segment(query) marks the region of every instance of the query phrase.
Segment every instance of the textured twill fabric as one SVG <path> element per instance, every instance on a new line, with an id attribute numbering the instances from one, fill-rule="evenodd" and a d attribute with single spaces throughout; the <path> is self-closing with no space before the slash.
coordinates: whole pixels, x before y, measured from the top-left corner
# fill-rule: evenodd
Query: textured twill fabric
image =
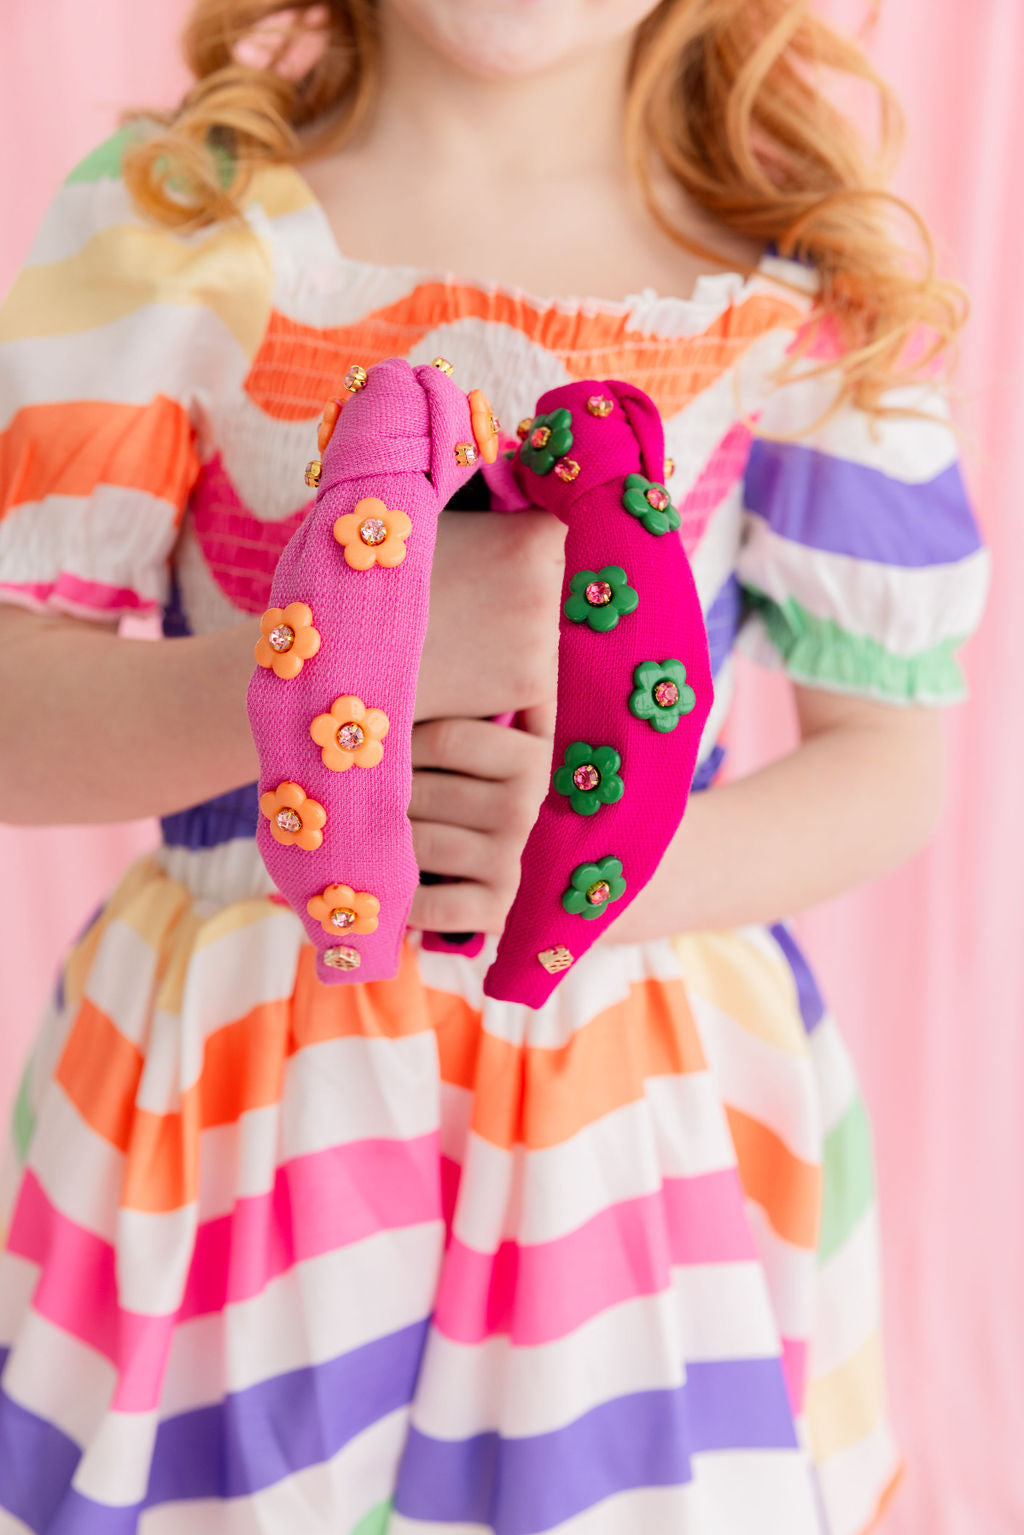
<path id="1" fill-rule="evenodd" d="M 0 1530 L 17 1535 L 513 1535 L 860 1535 L 899 1466 L 886 1416 L 870 1127 L 836 1024 L 785 922 L 636 945 L 596 945 L 536 1012 L 482 996 L 492 939 L 477 958 L 424 952 L 408 937 L 394 981 L 322 987 L 302 923 L 274 898 L 255 844 L 255 786 L 167 819 L 164 845 L 130 869 L 68 956 L 19 1093 L 3 1190 L 4 1250 L 0 1262 Z M 309 506 L 300 481 L 321 407 L 350 363 L 445 355 L 512 428 L 546 390 L 584 377 L 625 378 L 652 396 L 665 422 L 671 488 L 706 621 L 715 698 L 700 746 L 697 777 L 712 778 L 739 644 L 803 682 L 893 702 L 945 702 L 963 694 L 955 650 L 981 614 L 988 564 L 960 486 L 941 401 L 917 398 L 935 416 L 870 424 L 850 405 L 824 420 L 832 385 L 823 377 L 778 389 L 769 378 L 804 324 L 814 296 L 801 269 L 767 258 L 750 278 L 707 277 L 685 301 L 642 292 L 621 303 L 539 299 L 501 287 L 347 259 L 294 169 L 260 172 L 244 225 L 181 238 L 140 224 L 120 180 L 117 141 L 95 154 L 60 193 L 0 320 L 0 584 L 5 599 L 103 618 L 160 606 L 168 633 L 211 632 L 266 609 L 276 561 Z"/>

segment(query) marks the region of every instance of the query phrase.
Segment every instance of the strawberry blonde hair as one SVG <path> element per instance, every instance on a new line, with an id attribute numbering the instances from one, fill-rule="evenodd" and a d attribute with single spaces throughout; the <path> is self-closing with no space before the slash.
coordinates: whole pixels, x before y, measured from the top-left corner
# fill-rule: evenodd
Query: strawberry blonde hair
<path id="1" fill-rule="evenodd" d="M 805 328 L 803 348 L 811 347 L 820 324 L 838 331 L 842 346 L 843 396 L 872 411 L 885 411 L 883 391 L 918 380 L 948 356 L 967 309 L 960 289 L 936 277 L 928 228 L 908 204 L 886 192 L 877 168 L 896 148 L 902 123 L 893 95 L 856 45 L 813 15 L 806 0 L 663 0 L 636 31 L 623 126 L 628 159 L 654 219 L 682 246 L 723 265 L 721 257 L 679 232 L 653 189 L 659 162 L 689 195 L 731 230 L 812 265 L 821 277 L 815 324 Z M 251 174 L 261 164 L 308 159 L 344 144 L 365 117 L 379 84 L 376 0 L 196 0 L 184 34 L 184 52 L 196 82 L 175 113 L 156 118 L 157 130 L 130 149 L 125 159 L 125 179 L 140 210 L 171 226 L 190 227 L 237 217 Z M 879 131 L 875 153 L 829 96 L 839 80 L 867 88 L 877 104 Z"/>

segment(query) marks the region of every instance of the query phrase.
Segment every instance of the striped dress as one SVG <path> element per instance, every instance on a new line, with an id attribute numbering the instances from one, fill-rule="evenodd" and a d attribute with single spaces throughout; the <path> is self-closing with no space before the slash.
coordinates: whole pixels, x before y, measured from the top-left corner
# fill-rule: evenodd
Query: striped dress
<path id="1" fill-rule="evenodd" d="M 251 784 L 164 819 L 161 845 L 133 865 L 68 954 L 17 1097 L 3 1196 L 4 1248 L 0 1264 L 0 1533 L 82 1535 L 858 1535 L 874 1521 L 900 1466 L 887 1423 L 880 1335 L 878 1238 L 868 1122 L 850 1061 L 812 974 L 785 922 L 592 949 L 540 1011 L 482 997 L 493 940 L 478 958 L 422 951 L 411 933 L 394 981 L 330 988 L 318 984 L 300 922 L 273 892 L 255 847 L 256 799 Z M 807 274 L 767 257 L 752 277 L 707 276 L 686 301 L 643 292 L 620 303 L 538 299 L 508 288 L 346 258 L 300 174 L 285 166 L 258 174 L 241 224 L 175 236 L 139 219 L 120 178 L 121 138 L 87 158 L 60 191 L 0 317 L 0 597 L 28 607 L 105 620 L 157 609 L 168 637 L 220 630 L 264 609 L 277 556 L 309 507 L 301 476 L 321 406 L 349 363 L 443 355 L 513 423 L 550 387 L 582 377 L 631 378 L 663 412 L 683 537 L 706 614 L 716 691 L 694 785 L 715 779 L 737 646 L 802 683 L 899 704 L 951 704 L 965 695 L 956 649 L 978 624 L 989 574 L 939 398 L 907 393 L 931 418 L 870 422 L 850 405 L 821 421 L 836 385 L 825 378 L 770 382 L 814 302 Z"/>

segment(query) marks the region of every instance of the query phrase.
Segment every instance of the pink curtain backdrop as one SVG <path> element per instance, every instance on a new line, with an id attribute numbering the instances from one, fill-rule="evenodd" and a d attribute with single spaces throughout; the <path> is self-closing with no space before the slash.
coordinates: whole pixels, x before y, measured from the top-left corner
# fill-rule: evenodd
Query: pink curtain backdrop
<path id="1" fill-rule="evenodd" d="M 971 702 L 948 717 L 949 799 L 944 825 L 929 849 L 892 878 L 822 907 L 797 923 L 861 1069 L 875 1118 L 887 1249 L 888 1325 L 896 1413 L 909 1464 L 905 1488 L 884 1523 L 884 1535 L 1018 1535 L 1024 1527 L 1024 1477 L 1018 1442 L 1024 1419 L 1024 1239 L 1014 1169 L 1024 1168 L 1024 1043 L 1024 952 L 1021 886 L 1024 816 L 1015 751 L 1024 752 L 1024 724 L 1015 704 L 1024 584 L 1024 436 L 1013 419 L 1024 393 L 1024 304 L 1019 242 L 1024 236 L 1024 146 L 1018 82 L 1024 74 L 1024 13 L 1019 0 L 890 0 L 871 39 L 871 52 L 905 102 L 911 133 L 898 185 L 922 208 L 935 230 L 943 266 L 968 286 L 974 306 L 958 384 L 968 474 L 996 563 L 985 628 L 968 649 Z M 44 6 L 5 6 L 0 73 L 0 291 L 10 282 L 57 180 L 111 128 L 123 104 L 172 101 L 183 80 L 175 39 L 186 1 L 52 0 Z M 0 1003 L 7 1031 L 0 1063 L 0 1098 L 8 1101 L 62 949 L 129 860 L 153 840 L 149 826 L 0 831 Z M 784 686 L 746 667 L 731 728 L 736 765 L 746 766 L 789 747 L 793 727 Z M 831 13 L 853 25 L 863 12 L 863 0 L 831 0 Z"/>

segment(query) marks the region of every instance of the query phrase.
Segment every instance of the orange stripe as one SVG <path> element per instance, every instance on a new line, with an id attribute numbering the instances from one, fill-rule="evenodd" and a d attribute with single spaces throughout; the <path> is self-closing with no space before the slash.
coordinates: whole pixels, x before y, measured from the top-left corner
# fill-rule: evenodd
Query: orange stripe
<path id="1" fill-rule="evenodd" d="M 87 497 L 101 484 L 141 490 L 172 504 L 180 511 L 195 480 L 199 467 L 187 413 L 174 401 L 160 394 L 144 406 L 101 401 L 75 401 L 27 406 L 20 410 L 0 436 L 0 517 L 19 504 L 37 501 L 49 494 Z"/>
<path id="2" fill-rule="evenodd" d="M 308 1044 L 345 1036 L 396 1037 L 432 1029 L 436 1032 L 442 1079 L 474 1091 L 473 1126 L 480 1136 L 505 1149 L 519 1142 L 533 1149 L 558 1144 L 607 1112 L 641 1098 L 647 1077 L 704 1070 L 705 1062 L 681 982 L 647 982 L 632 987 L 630 998 L 600 1013 L 559 1049 L 519 1048 L 481 1030 L 480 1013 L 456 995 L 423 988 L 412 949 L 407 947 L 395 981 L 329 989 L 316 981 L 311 946 L 302 949 L 295 997 L 261 1005 L 208 1036 L 200 1079 L 183 1092 L 176 1111 L 160 1115 L 135 1105 L 143 1056 L 91 1001 L 80 1006 L 56 1074 L 87 1124 L 126 1155 L 122 1205 L 151 1212 L 173 1210 L 195 1198 L 198 1186 L 199 1136 L 205 1128 L 234 1123 L 244 1112 L 280 1101 L 288 1055 Z"/>
<path id="3" fill-rule="evenodd" d="M 701 334 L 667 339 L 647 336 L 628 327 L 625 313 L 570 314 L 460 284 L 423 283 L 402 298 L 346 326 L 316 328 L 274 311 L 244 386 L 258 408 L 276 420 L 295 421 L 315 418 L 353 360 L 369 366 L 386 358 L 406 356 L 430 329 L 470 316 L 513 328 L 560 359 L 572 378 L 626 377 L 651 395 L 663 415 L 673 415 L 732 366 L 751 343 L 773 327 L 795 323 L 803 313 L 793 302 L 758 294 L 725 311 Z"/>
<path id="4" fill-rule="evenodd" d="M 821 1168 L 796 1157 L 773 1131 L 757 1120 L 730 1106 L 725 1106 L 742 1183 L 748 1197 L 763 1207 L 771 1224 L 780 1236 L 796 1245 L 812 1250 L 816 1248 L 819 1230 L 823 1181 Z"/>

